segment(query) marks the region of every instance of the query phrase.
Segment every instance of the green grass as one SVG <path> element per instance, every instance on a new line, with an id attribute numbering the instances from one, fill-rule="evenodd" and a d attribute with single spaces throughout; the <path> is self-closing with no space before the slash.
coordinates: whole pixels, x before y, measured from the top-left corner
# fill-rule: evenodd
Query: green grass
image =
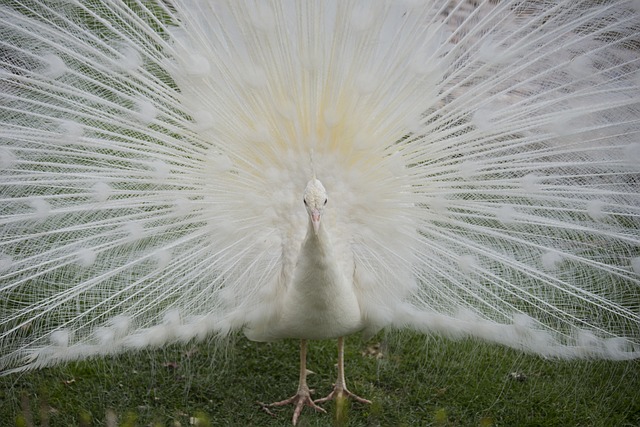
<path id="1" fill-rule="evenodd" d="M 455 342 L 440 338 L 393 334 L 387 337 L 381 335 L 366 343 L 354 336 L 347 340 L 346 355 L 347 382 L 350 390 L 373 401 L 370 407 L 348 402 L 337 421 L 335 403 L 325 405 L 330 414 L 316 413 L 305 407 L 298 426 L 544 426 L 640 426 L 640 362 L 570 361 L 551 361 L 471 340 Z M 275 417 L 263 412 L 255 401 L 271 402 L 288 397 L 297 389 L 298 343 L 294 340 L 268 344 L 252 343 L 241 337 L 224 351 L 210 354 L 211 346 L 205 344 L 170 347 L 159 351 L 130 354 L 114 358 L 96 359 L 33 372 L 0 377 L 0 424 L 10 426 L 105 426 L 109 417 L 117 426 L 245 426 L 286 426 L 291 424 L 292 407 L 273 409 Z M 335 341 L 310 342 L 308 368 L 316 373 L 308 378 L 317 398 L 329 393 L 335 374 Z"/>

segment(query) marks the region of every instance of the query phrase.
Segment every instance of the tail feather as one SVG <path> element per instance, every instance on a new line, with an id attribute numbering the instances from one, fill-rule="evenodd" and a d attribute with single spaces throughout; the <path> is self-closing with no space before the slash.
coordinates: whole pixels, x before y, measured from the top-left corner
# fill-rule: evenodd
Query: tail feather
<path id="1" fill-rule="evenodd" d="M 352 271 L 368 334 L 388 325 L 459 336 L 470 335 L 549 356 L 631 358 L 640 356 L 640 143 L 640 58 L 640 13 L 632 2 L 472 2 L 460 1 L 417 2 L 196 2 L 10 2 L 0 8 L 0 369 L 17 369 L 234 332 L 277 315 L 277 302 L 290 277 L 306 226 L 300 191 L 315 172 L 332 198 L 325 219 L 334 232 L 344 268 Z"/>

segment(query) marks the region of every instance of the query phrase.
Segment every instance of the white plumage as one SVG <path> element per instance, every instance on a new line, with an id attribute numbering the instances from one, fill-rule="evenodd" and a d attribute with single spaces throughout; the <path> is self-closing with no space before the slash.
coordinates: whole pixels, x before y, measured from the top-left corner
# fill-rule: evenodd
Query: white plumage
<path id="1" fill-rule="evenodd" d="M 328 200 L 326 191 L 319 180 L 315 179 L 309 182 L 305 190 L 303 199 L 309 213 L 308 227 L 293 268 L 287 271 L 289 277 L 285 280 L 280 280 L 276 286 L 276 297 L 270 302 L 272 314 L 261 321 L 251 324 L 246 331 L 248 338 L 257 341 L 269 341 L 284 338 L 317 339 L 333 338 L 352 334 L 361 330 L 364 326 L 357 291 L 359 285 L 355 278 L 355 268 L 352 253 L 347 250 L 348 246 L 343 244 L 339 250 L 335 250 L 331 239 L 321 219 L 321 215 Z"/>
<path id="2" fill-rule="evenodd" d="M 402 1 L 273 1 L 263 2 L 207 1 L 146 2 L 90 1 L 10 2 L 0 7 L 0 369 L 9 371 L 242 331 L 254 340 L 335 338 L 360 331 L 371 335 L 385 326 L 477 337 L 547 356 L 625 359 L 640 357 L 640 10 L 638 2 Z M 318 204 L 317 195 L 329 198 L 316 234 L 302 199 Z"/>

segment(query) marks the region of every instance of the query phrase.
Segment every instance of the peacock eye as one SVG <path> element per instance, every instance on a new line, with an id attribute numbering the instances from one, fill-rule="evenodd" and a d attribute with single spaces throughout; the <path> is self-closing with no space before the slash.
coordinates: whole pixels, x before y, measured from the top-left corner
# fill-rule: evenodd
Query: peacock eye
<path id="1" fill-rule="evenodd" d="M 306 207 L 307 203 L 306 199 L 303 198 L 303 201 Z"/>
<path id="2" fill-rule="evenodd" d="M 328 200 L 329 199 L 325 199 L 324 204 L 325 206 L 327 204 Z"/>

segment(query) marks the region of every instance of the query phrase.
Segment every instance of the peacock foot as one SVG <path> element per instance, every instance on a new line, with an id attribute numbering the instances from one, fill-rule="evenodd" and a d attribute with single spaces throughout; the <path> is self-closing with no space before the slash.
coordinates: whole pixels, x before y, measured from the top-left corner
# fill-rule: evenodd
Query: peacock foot
<path id="1" fill-rule="evenodd" d="M 299 389 L 297 393 L 290 398 L 269 404 L 260 403 L 263 410 L 271 415 L 275 415 L 267 408 L 283 406 L 291 404 L 295 405 L 295 407 L 292 422 L 294 426 L 296 425 L 303 408 L 308 406 L 322 413 L 326 413 L 326 410 L 316 404 L 311 397 L 313 390 L 305 389 Z"/>
<path id="2" fill-rule="evenodd" d="M 319 404 L 324 403 L 331 400 L 337 400 L 341 399 L 346 398 L 352 399 L 360 403 L 365 404 L 369 404 L 373 403 L 370 400 L 362 398 L 349 391 L 346 387 L 342 385 L 336 384 L 333 390 L 330 394 L 323 398 L 315 400 L 314 403 Z"/>

